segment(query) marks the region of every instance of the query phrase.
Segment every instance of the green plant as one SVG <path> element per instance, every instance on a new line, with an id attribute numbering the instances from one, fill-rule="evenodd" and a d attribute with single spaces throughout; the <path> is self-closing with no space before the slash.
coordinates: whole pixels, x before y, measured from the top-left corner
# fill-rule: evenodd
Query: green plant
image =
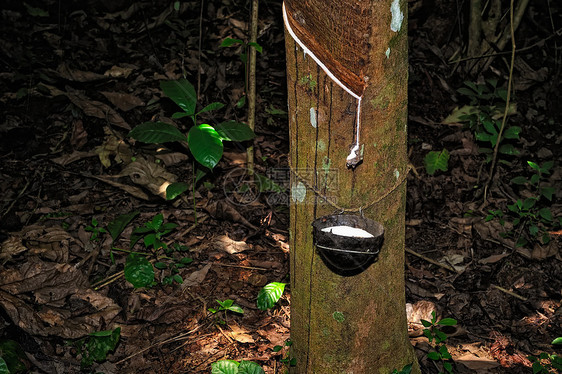
<path id="1" fill-rule="evenodd" d="M 142 237 L 145 247 L 148 249 L 152 248 L 153 251 L 157 251 L 161 248 L 165 250 L 168 248 L 167 244 L 162 241 L 163 237 L 170 233 L 173 229 L 177 227 L 177 224 L 173 223 L 164 223 L 164 219 L 162 214 L 156 214 L 151 221 L 147 222 L 143 226 L 135 228 L 131 234 L 130 245 L 131 249 Z"/>
<path id="2" fill-rule="evenodd" d="M 91 222 L 91 224 L 85 227 L 85 231 L 92 232 L 91 236 L 90 237 L 90 241 L 95 241 L 99 240 L 99 235 L 102 233 L 106 233 L 107 231 L 103 227 L 99 227 L 97 219 L 96 219 L 92 217 Z"/>
<path id="3" fill-rule="evenodd" d="M 243 51 L 239 56 L 244 66 L 245 78 L 245 94 L 240 98 L 236 104 L 237 108 L 242 108 L 246 102 L 246 93 L 248 90 L 248 70 L 249 72 L 248 63 L 248 56 L 249 48 L 253 46 L 257 52 L 262 53 L 262 47 L 258 43 L 250 42 L 245 42 L 241 39 L 225 38 L 222 42 L 220 46 L 223 47 L 230 47 L 236 45 L 242 45 Z"/>
<path id="4" fill-rule="evenodd" d="M 212 369 L 211 373 L 214 374 L 265 374 L 264 370 L 256 363 L 251 361 L 245 361 L 243 360 L 239 362 L 234 360 L 221 360 L 216 362 L 211 365 Z"/>
<path id="5" fill-rule="evenodd" d="M 443 122 L 448 123 L 455 121 L 467 124 L 469 128 L 473 131 L 476 139 L 485 145 L 479 148 L 479 152 L 486 155 L 486 163 L 489 163 L 493 157 L 493 149 L 499 141 L 500 144 L 498 152 L 505 155 L 517 155 L 519 152 L 512 143 L 505 142 L 506 139 L 513 140 L 518 140 L 521 128 L 517 126 L 509 126 L 505 128 L 500 139 L 499 134 L 502 122 L 501 118 L 505 110 L 507 95 L 507 90 L 497 87 L 498 81 L 494 79 L 489 79 L 483 84 L 477 84 L 468 81 L 464 82 L 465 87 L 461 87 L 457 91 L 461 94 L 469 99 L 471 105 L 466 105 L 459 109 L 457 109 Z M 516 111 L 516 105 L 511 103 L 507 114 L 514 114 Z M 499 162 L 506 164 L 511 164 L 506 159 L 500 159 Z"/>
<path id="6" fill-rule="evenodd" d="M 194 86 L 184 78 L 176 81 L 161 81 L 160 86 L 166 96 L 173 100 L 183 111 L 172 114 L 172 118 L 177 119 L 184 117 L 190 117 L 194 123 L 185 136 L 175 125 L 162 122 L 146 122 L 137 126 L 129 133 L 130 137 L 145 143 L 158 144 L 177 141 L 182 142 L 187 142 L 188 147 L 195 160 L 203 167 L 212 170 L 222 158 L 224 141 L 236 141 L 240 142 L 253 139 L 255 135 L 251 129 L 245 124 L 232 121 L 226 121 L 212 126 L 208 124 L 197 124 L 197 115 L 222 108 L 223 104 L 216 102 L 212 103 L 197 111 L 197 101 Z M 188 188 L 186 184 L 182 182 L 171 183 L 167 188 L 166 195 L 168 200 L 176 197 Z M 194 178 L 194 182 L 198 182 L 207 172 L 198 168 L 197 174 Z"/>
<path id="7" fill-rule="evenodd" d="M 120 326 L 115 329 L 90 333 L 88 337 L 81 339 L 74 343 L 74 345 L 81 356 L 82 354 L 81 365 L 83 367 L 90 367 L 94 362 L 104 362 L 107 358 L 107 354 L 115 349 L 120 337 Z"/>
<path id="8" fill-rule="evenodd" d="M 504 236 L 513 237 L 517 236 L 516 246 L 524 246 L 531 242 L 539 240 L 544 244 L 550 243 L 550 236 L 547 230 L 549 228 L 554 228 L 562 225 L 562 217 L 559 217 L 557 222 L 553 216 L 551 210 L 548 206 L 541 206 L 539 203 L 543 197 L 551 203 L 555 189 L 552 187 L 544 185 L 544 176 L 550 174 L 550 169 L 554 166 L 552 161 L 546 162 L 541 165 L 531 161 L 527 161 L 528 165 L 534 171 L 529 179 L 523 176 L 518 176 L 511 179 L 511 183 L 529 188 L 534 196 L 517 199 L 514 203 L 507 206 L 509 215 L 514 216 L 513 223 L 514 230 L 518 231 L 517 235 L 513 231 L 509 231 L 503 234 Z M 490 210 L 485 220 L 499 219 L 500 224 L 504 225 L 505 221 L 505 214 L 500 210 Z"/>
<path id="9" fill-rule="evenodd" d="M 263 311 L 274 307 L 274 306 L 282 296 L 286 283 L 273 282 L 266 285 L 259 291 L 257 299 L 257 308 Z"/>
<path id="10" fill-rule="evenodd" d="M 209 308 L 210 312 L 214 314 L 219 312 L 222 311 L 230 311 L 242 314 L 244 313 L 244 311 L 239 305 L 235 304 L 233 300 L 229 299 L 223 301 L 217 300 L 216 300 L 219 305 L 219 309 Z"/>
<path id="11" fill-rule="evenodd" d="M 404 366 L 402 370 L 399 371 L 396 369 L 393 370 L 392 374 L 410 374 L 412 369 L 412 364 L 408 364 Z"/>
<path id="12" fill-rule="evenodd" d="M 439 329 L 440 326 L 453 326 L 457 324 L 457 320 L 450 318 L 445 318 L 437 321 L 437 319 L 435 311 L 433 311 L 431 321 L 421 320 L 421 322 L 425 328 L 423 331 L 424 336 L 428 338 L 429 342 L 433 347 L 433 351 L 428 352 L 427 357 L 435 362 L 439 362 L 442 364 L 444 371 L 439 373 L 453 373 L 452 357 L 448 351 L 447 346 L 444 344 L 447 339 L 447 335 Z"/>
<path id="13" fill-rule="evenodd" d="M 162 284 L 167 285 L 171 284 L 175 282 L 180 284 L 183 283 L 183 278 L 179 274 L 179 269 L 180 269 L 190 264 L 193 260 L 192 258 L 183 256 L 183 253 L 189 251 L 189 247 L 175 243 L 170 247 L 164 250 L 166 256 L 160 257 L 158 262 L 154 263 L 154 267 L 160 270 L 170 272 L 162 278 Z M 180 254 L 179 258 L 173 255 L 175 254 Z"/>
<path id="14" fill-rule="evenodd" d="M 562 372 L 562 356 L 554 354 L 549 354 L 543 351 L 538 357 L 532 356 L 527 357 L 532 363 L 532 368 L 533 374 L 543 374 L 558 373 Z"/>
<path id="15" fill-rule="evenodd" d="M 289 339 L 287 339 L 282 347 L 280 344 L 273 347 L 273 351 L 277 353 L 285 349 L 286 350 L 285 354 L 280 360 L 280 362 L 284 364 L 288 367 L 292 367 L 296 366 L 297 360 L 296 362 L 296 358 L 291 357 L 290 352 L 288 349 L 292 346 L 292 341 Z"/>
<path id="16" fill-rule="evenodd" d="M 16 374 L 28 372 L 28 369 L 25 364 L 27 357 L 24 351 L 21 347 L 16 341 L 8 339 L 0 339 L 0 373 L 12 374 Z"/>
<path id="17" fill-rule="evenodd" d="M 450 155 L 446 148 L 442 150 L 441 152 L 435 151 L 430 151 L 424 158 L 424 163 L 426 170 L 429 175 L 433 175 L 437 170 L 448 171 L 448 163 Z"/>

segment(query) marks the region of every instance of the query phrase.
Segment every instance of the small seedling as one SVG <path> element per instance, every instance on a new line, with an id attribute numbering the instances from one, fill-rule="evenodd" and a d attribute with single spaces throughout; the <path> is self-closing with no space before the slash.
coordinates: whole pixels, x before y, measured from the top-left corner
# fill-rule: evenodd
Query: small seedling
<path id="1" fill-rule="evenodd" d="M 82 356 L 81 362 L 81 366 L 85 368 L 91 366 L 94 361 L 99 363 L 105 361 L 107 358 L 107 354 L 115 349 L 120 337 L 120 326 L 115 329 L 90 333 L 88 337 L 81 339 L 74 343 L 77 350 Z"/>
<path id="2" fill-rule="evenodd" d="M 219 309 L 209 308 L 210 312 L 214 314 L 219 312 L 222 311 L 230 311 L 242 314 L 244 313 L 244 311 L 239 305 L 235 304 L 233 300 L 229 299 L 223 301 L 217 300 L 216 300 L 219 305 Z"/>
<path id="3" fill-rule="evenodd" d="M 285 349 L 286 350 L 285 355 L 279 361 L 288 367 L 295 367 L 297 362 L 295 357 L 290 357 L 290 351 L 288 350 L 292 345 L 292 341 L 289 339 L 287 339 L 282 347 L 280 344 L 273 347 L 273 351 L 277 353 Z"/>
<path id="4" fill-rule="evenodd" d="M 435 311 L 433 311 L 431 321 L 421 320 L 421 322 L 425 328 L 423 331 L 424 336 L 428 338 L 430 345 L 431 343 L 435 351 L 428 352 L 427 357 L 436 362 L 441 362 L 444 371 L 439 374 L 448 373 L 453 373 L 452 357 L 448 351 L 447 346 L 444 344 L 447 339 L 447 335 L 439 329 L 439 326 L 453 326 L 457 324 L 457 320 L 450 318 L 445 318 L 437 321 L 437 319 Z"/>
<path id="5" fill-rule="evenodd" d="M 106 233 L 107 231 L 103 227 L 99 227 L 97 219 L 93 218 L 91 220 L 91 224 L 85 227 L 85 231 L 92 232 L 91 236 L 90 237 L 90 241 L 94 242 L 95 241 L 99 240 L 99 237 L 101 233 Z"/>
<path id="6" fill-rule="evenodd" d="M 143 226 L 135 228 L 132 233 L 131 236 L 130 246 L 131 248 L 142 238 L 147 249 L 152 248 L 153 251 L 157 251 L 161 248 L 165 250 L 169 247 L 161 239 L 169 233 L 178 226 L 174 223 L 164 223 L 163 214 L 157 214 L 150 222 L 146 222 Z"/>

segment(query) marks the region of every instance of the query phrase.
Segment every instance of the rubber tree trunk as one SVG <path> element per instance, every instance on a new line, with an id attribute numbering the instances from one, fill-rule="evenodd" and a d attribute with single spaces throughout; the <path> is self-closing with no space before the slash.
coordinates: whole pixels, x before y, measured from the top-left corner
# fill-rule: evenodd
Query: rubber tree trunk
<path id="1" fill-rule="evenodd" d="M 291 325 L 292 355 L 298 361 L 292 373 L 310 374 L 349 373 L 389 374 L 395 369 L 401 370 L 406 364 L 413 364 L 412 374 L 420 371 L 408 339 L 405 309 L 404 260 L 405 179 L 407 172 L 407 80 L 408 72 L 407 49 L 407 2 L 403 0 L 290 0 L 286 0 L 283 8 L 285 25 L 289 106 L 291 186 L 290 228 L 291 260 Z M 316 218 L 335 213 L 362 215 L 384 224 L 385 239 L 377 261 L 361 273 L 349 276 L 331 271 L 319 256 L 314 244 L 311 224 Z"/>

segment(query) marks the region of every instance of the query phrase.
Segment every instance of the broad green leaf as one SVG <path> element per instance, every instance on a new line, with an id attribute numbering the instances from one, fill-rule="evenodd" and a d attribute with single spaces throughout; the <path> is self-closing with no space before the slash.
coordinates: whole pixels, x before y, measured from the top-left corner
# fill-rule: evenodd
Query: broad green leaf
<path id="1" fill-rule="evenodd" d="M 517 185 L 522 185 L 529 182 L 525 177 L 521 176 L 516 176 L 518 177 L 512 178 L 510 182 Z"/>
<path id="2" fill-rule="evenodd" d="M 233 305 L 234 301 L 230 299 L 228 299 L 221 302 L 220 300 L 216 300 L 219 305 L 221 305 L 222 308 L 227 309 Z"/>
<path id="3" fill-rule="evenodd" d="M 551 344 L 555 345 L 562 344 L 562 337 L 558 337 L 554 339 L 551 343 Z"/>
<path id="4" fill-rule="evenodd" d="M 178 119 L 183 118 L 188 116 L 192 116 L 192 114 L 189 114 L 185 112 L 177 112 L 173 114 L 171 118 L 174 119 Z"/>
<path id="5" fill-rule="evenodd" d="M 154 262 L 154 267 L 160 270 L 166 269 L 167 267 L 167 265 L 165 263 L 161 262 L 156 262 L 155 264 Z"/>
<path id="6" fill-rule="evenodd" d="M 438 323 L 439 325 L 448 326 L 452 326 L 457 325 L 457 320 L 456 320 L 452 318 L 442 318 Z"/>
<path id="7" fill-rule="evenodd" d="M 452 364 L 449 362 L 443 362 L 443 366 L 448 373 L 452 373 Z M 450 358 L 451 358 L 451 357 L 447 357 Z M 448 355 L 450 356 L 450 354 Z"/>
<path id="8" fill-rule="evenodd" d="M 518 155 L 519 153 L 519 151 L 511 144 L 502 144 L 499 149 L 499 152 L 503 154 L 512 155 Z"/>
<path id="9" fill-rule="evenodd" d="M 257 305 L 258 309 L 262 310 L 266 310 L 272 308 L 282 296 L 286 283 L 273 282 L 268 284 L 261 289 L 258 294 L 257 301 Z"/>
<path id="10" fill-rule="evenodd" d="M 269 178 L 261 174 L 257 173 L 254 174 L 259 184 L 259 192 L 275 192 L 279 193 L 285 191 L 283 187 L 279 185 Z"/>
<path id="11" fill-rule="evenodd" d="M 109 336 L 91 336 L 86 343 L 85 348 L 85 353 L 83 354 L 82 363 L 85 366 L 90 366 L 94 361 L 98 362 L 102 362 L 106 360 L 109 352 L 114 350 L 120 337 L 120 327 L 113 330 Z"/>
<path id="12" fill-rule="evenodd" d="M 244 314 L 244 311 L 239 305 L 235 304 L 227 308 L 230 311 L 235 312 L 240 314 Z"/>
<path id="13" fill-rule="evenodd" d="M 10 369 L 9 371 L 6 361 L 2 358 L 4 357 L 0 357 L 0 374 L 10 374 Z"/>
<path id="14" fill-rule="evenodd" d="M 164 220 L 163 215 L 162 213 L 155 215 L 151 221 L 146 223 L 146 227 L 151 228 L 156 231 L 158 231 L 162 225 Z"/>
<path id="15" fill-rule="evenodd" d="M 283 348 L 283 346 L 277 345 L 275 346 L 274 346 L 272 350 L 274 351 L 272 352 L 278 352 L 282 350 Z"/>
<path id="16" fill-rule="evenodd" d="M 250 361 L 246 361 L 242 360 L 238 368 L 238 373 L 241 374 L 265 374 L 264 370 L 257 363 Z"/>
<path id="17" fill-rule="evenodd" d="M 257 52 L 262 53 L 262 46 L 257 43 L 253 42 L 251 42 L 247 44 L 249 45 L 247 46 L 253 47 L 255 48 Z"/>
<path id="18" fill-rule="evenodd" d="M 528 165 L 535 170 L 540 171 L 540 166 L 534 162 L 530 161 L 527 161 Z"/>
<path id="19" fill-rule="evenodd" d="M 431 351 L 433 352 L 428 352 L 427 355 L 428 358 L 435 361 L 439 361 L 441 358 L 440 354 L 437 352 Z"/>
<path id="20" fill-rule="evenodd" d="M 427 173 L 432 176 L 436 170 L 448 171 L 448 168 L 449 153 L 445 148 L 441 152 L 435 151 L 431 151 L 425 156 L 424 161 Z"/>
<path id="21" fill-rule="evenodd" d="M 426 327 L 426 328 L 431 326 L 431 322 L 426 320 L 423 320 L 422 318 L 421 322 L 424 327 Z"/>
<path id="22" fill-rule="evenodd" d="M 555 188 L 553 187 L 541 187 L 540 190 L 541 195 L 548 199 L 550 201 L 552 201 L 553 194 L 555 193 Z"/>
<path id="23" fill-rule="evenodd" d="M 93 332 L 89 334 L 90 336 L 101 337 L 111 336 L 113 332 L 113 330 L 105 330 L 103 331 Z"/>
<path id="24" fill-rule="evenodd" d="M 214 102 L 206 106 L 200 111 L 196 114 L 198 114 L 211 111 L 220 109 L 225 106 L 224 105 L 224 104 L 218 102 Z"/>
<path id="25" fill-rule="evenodd" d="M 237 362 L 232 360 L 223 360 L 215 362 L 211 366 L 211 374 L 237 374 L 239 373 L 238 368 L 240 364 L 240 363 Z"/>
<path id="26" fill-rule="evenodd" d="M 171 99 L 185 112 L 189 115 L 195 114 L 197 99 L 195 89 L 192 84 L 188 81 L 183 78 L 182 79 L 169 81 L 161 81 L 160 86 L 165 95 Z"/>
<path id="27" fill-rule="evenodd" d="M 483 125 L 487 132 L 492 135 L 497 137 L 498 133 L 496 127 L 495 127 L 493 122 L 486 120 L 487 121 L 483 121 Z"/>
<path id="28" fill-rule="evenodd" d="M 503 134 L 504 138 L 509 139 L 519 139 L 519 133 L 521 132 L 521 128 L 517 126 L 511 126 L 505 130 Z"/>
<path id="29" fill-rule="evenodd" d="M 539 230 L 538 226 L 534 225 L 530 225 L 529 228 L 529 232 L 532 236 L 536 236 L 538 234 Z"/>
<path id="30" fill-rule="evenodd" d="M 226 121 L 228 122 L 223 122 L 215 126 L 215 129 L 220 136 L 221 140 L 232 141 L 236 141 L 240 142 L 253 139 L 256 135 L 254 133 L 248 125 L 234 121 Z"/>
<path id="31" fill-rule="evenodd" d="M 541 217 L 549 221 L 553 221 L 551 220 L 553 219 L 551 210 L 548 208 L 543 208 L 538 211 L 540 212 L 538 212 Z"/>
<path id="32" fill-rule="evenodd" d="M 131 283 L 135 288 L 145 287 L 149 287 L 154 280 L 154 270 L 152 265 L 145 256 L 138 255 L 138 254 L 133 253 L 127 256 L 124 272 L 125 279 Z"/>
<path id="33" fill-rule="evenodd" d="M 175 141 L 185 141 L 187 140 L 186 136 L 182 133 L 173 125 L 162 122 L 146 122 L 137 126 L 129 132 L 128 136 L 142 142 L 156 144 Z"/>
<path id="34" fill-rule="evenodd" d="M 549 170 L 553 167 L 554 163 L 554 161 L 548 161 L 544 163 L 540 169 L 541 172 L 545 174 L 549 174 Z"/>
<path id="35" fill-rule="evenodd" d="M 522 210 L 528 210 L 534 206 L 537 201 L 537 199 L 533 197 L 534 198 L 527 198 L 523 203 Z"/>
<path id="36" fill-rule="evenodd" d="M 242 40 L 238 39 L 229 38 L 225 38 L 222 42 L 220 46 L 223 47 L 227 47 L 231 46 L 235 44 L 242 44 L 244 43 Z"/>
<path id="37" fill-rule="evenodd" d="M 183 282 L 183 278 L 178 274 L 174 274 L 173 276 L 173 280 L 180 284 L 184 283 Z"/>
<path id="38" fill-rule="evenodd" d="M 480 141 L 487 141 L 492 142 L 493 136 L 486 132 L 480 131 L 476 131 L 475 134 L 476 139 Z"/>
<path id="39" fill-rule="evenodd" d="M 481 92 L 479 88 L 479 85 L 477 85 L 474 83 L 470 81 L 466 81 L 464 82 L 463 82 L 466 86 L 471 88 L 474 92 L 478 93 L 482 93 Z"/>
<path id="40" fill-rule="evenodd" d="M 472 97 L 475 96 L 475 92 L 474 91 L 470 89 L 465 87 L 460 87 L 462 88 L 457 89 L 457 93 L 458 92 L 463 95 L 466 96 Z"/>
<path id="41" fill-rule="evenodd" d="M 540 180 L 540 175 L 538 174 L 533 174 L 530 179 L 530 182 L 533 184 L 537 184 Z"/>
<path id="42" fill-rule="evenodd" d="M 135 212 L 133 212 L 121 215 L 116 218 L 108 224 L 107 228 L 114 242 L 124 230 L 125 228 L 139 213 L 138 211 Z"/>
<path id="43" fill-rule="evenodd" d="M 201 164 L 209 169 L 213 169 L 217 164 L 221 158 L 223 153 L 223 145 L 220 136 L 214 128 L 207 124 L 202 124 L 197 126 L 193 126 L 188 133 L 188 142 L 190 150 L 196 160 Z"/>
<path id="44" fill-rule="evenodd" d="M 166 191 L 166 199 L 168 200 L 172 200 L 187 190 L 188 190 L 189 186 L 186 183 L 182 182 L 177 182 L 171 184 L 167 186 Z"/>
<path id="45" fill-rule="evenodd" d="M 8 339 L 0 339 L 0 374 L 21 373 L 27 373 L 28 370 L 24 362 L 28 359 L 25 352 L 18 342 L 14 340 Z"/>

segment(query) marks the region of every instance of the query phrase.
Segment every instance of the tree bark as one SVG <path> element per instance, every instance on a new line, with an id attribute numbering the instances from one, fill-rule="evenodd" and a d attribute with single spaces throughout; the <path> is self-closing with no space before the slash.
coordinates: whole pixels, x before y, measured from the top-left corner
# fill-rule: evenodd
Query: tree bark
<path id="1" fill-rule="evenodd" d="M 289 103 L 291 188 L 290 225 L 291 265 L 291 326 L 292 354 L 298 362 L 291 372 L 306 374 L 376 373 L 387 374 L 408 364 L 414 364 L 413 373 L 420 372 L 408 339 L 405 309 L 404 255 L 405 178 L 408 171 L 406 151 L 407 119 L 407 2 L 403 0 L 371 0 L 358 2 L 349 0 L 286 0 L 284 9 L 286 33 L 287 71 Z M 322 216 L 342 212 L 348 214 L 358 214 L 382 223 L 385 230 L 385 239 L 377 261 L 360 274 L 345 277 L 332 272 L 320 258 L 313 242 L 311 222 Z M 354 162 L 349 162 L 355 148 L 357 157 Z"/>

